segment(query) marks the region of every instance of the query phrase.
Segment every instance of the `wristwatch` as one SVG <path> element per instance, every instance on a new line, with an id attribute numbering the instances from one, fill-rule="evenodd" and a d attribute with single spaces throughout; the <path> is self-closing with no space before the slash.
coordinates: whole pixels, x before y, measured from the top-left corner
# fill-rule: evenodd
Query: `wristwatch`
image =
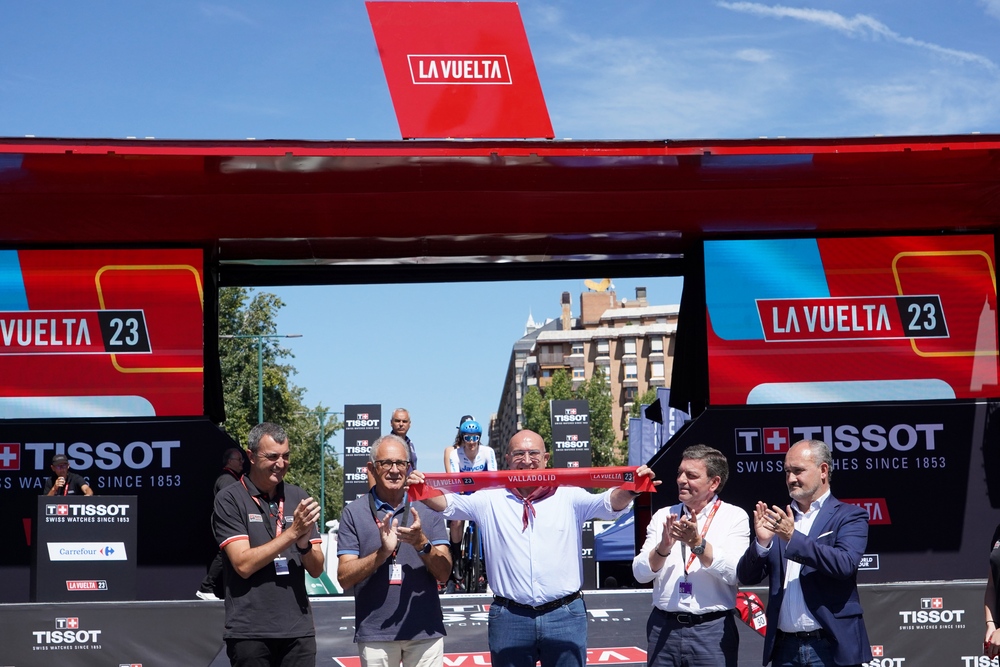
<path id="1" fill-rule="evenodd" d="M 704 554 L 706 547 L 706 543 L 703 539 L 699 545 L 691 548 L 692 553 L 699 556 Z"/>
<path id="2" fill-rule="evenodd" d="M 426 542 L 418 551 L 421 555 L 430 555 L 432 548 L 432 546 L 430 542 Z"/>

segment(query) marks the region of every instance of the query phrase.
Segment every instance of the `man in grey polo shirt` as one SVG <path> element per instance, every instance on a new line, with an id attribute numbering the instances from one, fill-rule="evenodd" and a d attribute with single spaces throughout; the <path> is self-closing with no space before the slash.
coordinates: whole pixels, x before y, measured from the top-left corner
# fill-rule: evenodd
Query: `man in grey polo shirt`
<path id="1" fill-rule="evenodd" d="M 345 592 L 352 588 L 355 599 L 356 640 L 363 667 L 440 667 L 443 663 L 443 638 L 445 633 L 437 583 L 448 580 L 452 565 L 444 523 L 441 517 L 420 503 L 410 504 L 406 497 L 405 486 L 411 465 L 406 441 L 391 433 L 376 440 L 372 447 L 368 469 L 376 483 L 368 493 L 349 504 L 342 513 L 338 541 L 338 579 Z"/>

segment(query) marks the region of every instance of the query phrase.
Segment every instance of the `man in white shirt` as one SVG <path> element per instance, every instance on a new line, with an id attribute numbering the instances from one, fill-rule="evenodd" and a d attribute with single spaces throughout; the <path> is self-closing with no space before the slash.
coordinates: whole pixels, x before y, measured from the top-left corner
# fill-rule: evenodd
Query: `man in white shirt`
<path id="1" fill-rule="evenodd" d="M 648 526 L 646 540 L 633 562 L 633 574 L 639 583 L 654 582 L 653 609 L 647 623 L 647 666 L 652 667 L 737 667 L 739 636 L 734 611 L 738 587 L 736 572 L 737 563 L 749 544 L 749 517 L 743 509 L 721 501 L 718 495 L 726 483 L 729 473 L 726 457 L 718 450 L 699 443 L 684 450 L 677 477 L 679 504 L 663 508 L 654 514 Z"/>
<path id="2" fill-rule="evenodd" d="M 776 667 L 838 667 L 859 666 L 872 658 L 856 584 L 858 565 L 867 543 L 868 515 L 862 508 L 841 502 L 831 495 L 832 454 L 827 444 L 818 440 L 803 440 L 794 444 L 786 454 L 784 466 L 787 487 L 793 503 L 783 508 L 758 502 L 754 511 L 754 529 L 756 538 L 741 558 L 737 570 L 740 582 L 753 586 L 768 576 L 767 632 L 764 645 L 763 665 L 772 661 Z"/>
<path id="3" fill-rule="evenodd" d="M 583 580 L 581 555 L 583 523 L 593 518 L 611 519 L 621 515 L 636 494 L 618 487 L 596 495 L 582 488 L 527 486 L 514 489 L 501 488 L 478 491 L 470 495 L 444 495 L 427 499 L 423 502 L 449 519 L 471 520 L 478 522 L 484 543 L 488 578 L 495 595 L 489 614 L 488 636 L 493 667 L 534 667 L 539 660 L 543 667 L 583 667 L 586 663 L 587 614 L 580 590 Z M 507 469 L 523 470 L 526 483 L 545 467 L 549 456 L 542 436 L 524 429 L 511 438 L 506 453 Z M 642 465 L 635 475 L 653 477 L 653 470 Z M 411 483 L 423 483 L 422 474 L 415 470 L 410 477 Z"/>

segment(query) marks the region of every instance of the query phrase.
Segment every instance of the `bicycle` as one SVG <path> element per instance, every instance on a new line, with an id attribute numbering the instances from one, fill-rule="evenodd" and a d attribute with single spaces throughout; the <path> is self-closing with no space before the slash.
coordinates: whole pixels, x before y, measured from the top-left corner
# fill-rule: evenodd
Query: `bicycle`
<path id="1" fill-rule="evenodd" d="M 461 588 L 461 592 L 468 593 L 482 593 L 486 591 L 487 585 L 487 580 L 480 533 L 476 523 L 469 521 L 463 534 L 459 557 L 455 569 L 455 576 Z"/>

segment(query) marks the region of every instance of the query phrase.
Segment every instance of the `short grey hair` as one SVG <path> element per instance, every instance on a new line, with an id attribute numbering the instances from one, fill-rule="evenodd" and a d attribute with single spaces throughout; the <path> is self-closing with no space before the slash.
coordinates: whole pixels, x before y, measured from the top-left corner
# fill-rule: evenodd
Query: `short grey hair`
<path id="1" fill-rule="evenodd" d="M 805 444 L 810 450 L 817 467 L 824 463 L 828 464 L 828 481 L 832 479 L 833 465 L 832 453 L 830 447 L 823 441 L 815 439 L 797 441 L 794 446 L 800 444 Z"/>
<path id="2" fill-rule="evenodd" d="M 382 444 L 386 442 L 394 442 L 401 446 L 404 451 L 407 452 L 407 460 L 409 460 L 409 449 L 406 442 L 400 437 L 393 434 L 388 434 L 380 437 L 372 444 L 369 459 L 373 464 L 376 460 L 376 453 Z"/>
<path id="3" fill-rule="evenodd" d="M 253 427 L 248 436 L 248 450 L 257 453 L 261 439 L 265 436 L 269 436 L 277 443 L 282 444 L 288 441 L 288 436 L 285 430 L 279 425 L 269 422 L 263 422 Z"/>

